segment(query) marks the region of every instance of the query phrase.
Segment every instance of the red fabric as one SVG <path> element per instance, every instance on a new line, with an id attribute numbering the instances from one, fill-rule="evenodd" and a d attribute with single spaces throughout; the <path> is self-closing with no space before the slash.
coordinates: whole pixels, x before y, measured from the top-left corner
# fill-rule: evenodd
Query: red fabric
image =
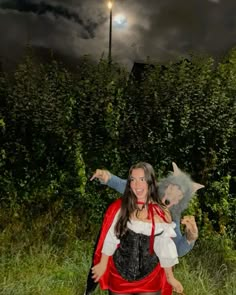
<path id="1" fill-rule="evenodd" d="M 158 264 L 155 268 L 148 276 L 143 279 L 137 281 L 129 282 L 121 277 L 116 268 L 114 264 L 112 259 L 111 259 L 109 267 L 110 272 L 109 277 L 109 282 L 108 284 L 111 291 L 119 294 L 120 293 L 137 293 L 154 292 L 162 290 L 162 295 L 171 295 L 172 293 L 172 287 L 167 283 L 166 278 L 165 272 L 163 268 L 162 269 L 159 262 Z"/>
<path id="2" fill-rule="evenodd" d="M 157 291 L 162 290 L 162 295 L 172 295 L 172 287 L 167 283 L 165 272 L 163 268 L 162 269 L 159 262 L 156 268 L 146 277 L 138 281 L 129 282 L 121 277 L 117 271 L 113 261 L 112 257 L 110 257 L 108 263 L 106 271 L 99 281 L 100 286 L 102 290 L 110 289 L 112 292 L 119 293 L 126 293 L 149 292 L 153 292 Z M 94 257 L 94 265 L 99 264 L 101 257 L 101 253 L 105 237 L 110 227 L 117 212 L 121 206 L 122 199 L 118 199 L 110 205 L 105 214 L 102 225 L 101 231 Z M 159 212 L 159 208 L 153 206 L 158 215 L 160 215 L 164 220 L 164 213 Z M 153 208 L 151 208 L 152 213 L 153 212 Z"/>
<path id="3" fill-rule="evenodd" d="M 101 253 L 104 241 L 108 231 L 118 210 L 120 209 L 122 200 L 121 201 L 121 198 L 112 203 L 108 208 L 105 214 L 102 225 L 98 242 L 96 250 L 94 255 L 94 259 L 93 261 L 94 265 L 98 264 L 100 261 L 101 257 Z M 106 290 L 104 289 L 108 289 L 109 268 L 111 258 L 110 256 L 106 271 L 99 281 L 101 289 Z"/>

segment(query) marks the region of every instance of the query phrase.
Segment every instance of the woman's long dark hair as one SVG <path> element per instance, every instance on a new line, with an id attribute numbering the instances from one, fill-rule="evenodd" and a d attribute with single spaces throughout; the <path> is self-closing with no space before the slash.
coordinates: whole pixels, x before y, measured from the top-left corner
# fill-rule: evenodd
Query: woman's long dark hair
<path id="1" fill-rule="evenodd" d="M 140 162 L 130 167 L 130 169 L 124 194 L 122 198 L 122 202 L 118 220 L 115 227 L 115 232 L 118 238 L 124 235 L 127 230 L 127 223 L 130 219 L 131 214 L 135 212 L 139 208 L 137 202 L 137 198 L 133 192 L 130 186 L 132 170 L 140 168 L 144 170 L 145 179 L 148 185 L 148 197 L 147 195 L 146 205 L 151 202 L 158 203 L 162 207 L 164 207 L 158 195 L 158 187 L 153 167 L 148 163 L 144 162 Z"/>

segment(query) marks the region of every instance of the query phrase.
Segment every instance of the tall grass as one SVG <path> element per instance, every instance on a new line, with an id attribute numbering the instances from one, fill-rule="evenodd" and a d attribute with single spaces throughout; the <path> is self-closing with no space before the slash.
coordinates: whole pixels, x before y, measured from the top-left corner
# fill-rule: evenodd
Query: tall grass
<path id="1" fill-rule="evenodd" d="M 25 228 L 22 224 L 7 226 L 0 234 L 0 294 L 7 295 L 82 295 L 85 287 L 87 273 L 90 267 L 94 241 L 92 237 L 87 236 L 87 241 L 77 237 L 74 224 L 75 220 L 71 220 L 66 226 L 63 220 L 64 235 L 63 239 L 59 239 L 60 243 L 55 242 L 56 238 L 60 238 L 58 224 L 56 229 L 52 227 L 49 235 L 43 235 L 43 222 L 35 224 L 29 229 Z M 228 248 L 223 239 L 216 238 L 207 240 L 198 241 L 193 251 L 184 257 L 180 259 L 180 263 L 175 267 L 175 275 L 181 281 L 184 286 L 186 295 L 236 295 L 236 256 L 234 252 Z M 98 286 L 93 295 L 101 295 L 108 293 L 101 291 Z M 225 255 L 229 253 L 230 251 L 231 255 Z"/>

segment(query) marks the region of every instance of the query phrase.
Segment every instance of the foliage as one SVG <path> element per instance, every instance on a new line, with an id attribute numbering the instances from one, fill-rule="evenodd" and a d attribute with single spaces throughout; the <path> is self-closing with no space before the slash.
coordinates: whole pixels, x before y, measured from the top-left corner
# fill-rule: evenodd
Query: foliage
<path id="1" fill-rule="evenodd" d="M 141 158 L 151 162 L 156 166 L 166 168 L 169 163 L 174 160 L 189 171 L 199 180 L 206 181 L 208 170 L 211 175 L 217 168 L 222 171 L 230 160 L 225 156 L 229 154 L 229 141 L 234 132 L 235 124 L 235 110 L 233 106 L 234 98 L 227 91 L 226 87 L 222 87 L 219 77 L 221 73 L 219 69 L 215 69 L 214 62 L 211 58 L 194 58 L 190 61 L 183 60 L 176 64 L 170 64 L 163 66 L 159 65 L 149 68 L 140 81 L 133 80 L 126 97 L 127 103 L 127 111 L 124 123 L 122 143 L 124 147 L 124 153 L 134 161 Z"/>
<path id="2" fill-rule="evenodd" d="M 92 169 L 96 169 L 98 166 L 110 169 L 116 169 L 116 165 L 120 165 L 121 160 L 119 154 L 118 146 L 120 118 L 124 108 L 125 102 L 123 97 L 123 93 L 127 77 L 125 70 L 115 64 L 110 65 L 107 61 L 101 59 L 97 64 L 92 64 L 90 60 L 86 56 L 78 67 L 78 73 L 75 82 L 74 89 L 77 100 L 75 110 L 75 121 L 81 133 L 81 140 L 83 148 L 83 155 L 86 165 Z"/>
<path id="3" fill-rule="evenodd" d="M 29 215 L 36 215 L 47 209 L 50 204 L 61 198 L 65 198 L 65 205 L 69 202 L 68 196 L 75 199 L 77 193 L 83 193 L 84 179 L 84 163 L 80 152 L 79 131 L 74 127 L 73 118 L 73 107 L 76 101 L 71 90 L 72 82 L 72 75 L 56 62 L 44 65 L 37 62 L 32 56 L 28 55 L 23 63 L 19 65 L 13 77 L 8 80 L 8 87 L 3 99 L 5 130 L 2 140 L 2 146 L 5 152 L 4 178 L 1 190 L 1 196 L 4 206 L 20 206 L 22 214 L 27 210 Z"/>
<path id="4" fill-rule="evenodd" d="M 106 206 L 117 196 L 104 186 L 91 183 L 89 179 L 96 168 L 106 168 L 119 175 L 125 177 L 131 164 L 141 160 L 152 163 L 158 176 L 166 174 L 172 161 L 178 162 L 179 167 L 189 172 L 196 181 L 205 184 L 205 193 L 200 193 L 189 210 L 195 211 L 199 225 L 205 236 L 214 231 L 222 234 L 229 233 L 231 238 L 235 237 L 234 217 L 235 213 L 235 201 L 229 184 L 235 173 L 234 147 L 236 124 L 236 49 L 232 49 L 220 62 L 216 63 L 213 58 L 192 56 L 190 60 L 182 59 L 175 63 L 148 65 L 141 78 L 129 75 L 124 68 L 114 63 L 110 65 L 105 59 L 95 63 L 89 56 L 81 60 L 75 72 L 71 72 L 53 59 L 47 63 L 40 62 L 29 47 L 28 54 L 12 75 L 0 73 L 0 129 L 1 139 L 0 162 L 0 200 L 2 207 L 8 210 L 12 216 L 21 216 L 23 220 L 28 221 L 48 212 L 53 208 L 59 206 L 58 215 L 71 209 L 83 220 L 89 220 L 84 230 L 94 223 L 99 224 Z"/>

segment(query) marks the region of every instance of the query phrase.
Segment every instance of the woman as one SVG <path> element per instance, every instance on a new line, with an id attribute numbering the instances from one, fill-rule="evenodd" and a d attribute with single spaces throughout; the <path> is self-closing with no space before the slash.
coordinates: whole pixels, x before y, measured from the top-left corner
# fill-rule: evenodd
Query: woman
<path id="1" fill-rule="evenodd" d="M 166 295 L 172 294 L 172 287 L 176 292 L 181 293 L 183 288 L 180 282 L 176 280 L 171 269 L 178 261 L 176 248 L 172 239 L 175 235 L 174 228 L 169 212 L 159 199 L 157 185 L 154 171 L 151 165 L 147 163 L 141 162 L 130 168 L 127 184 L 123 197 L 111 204 L 105 215 L 98 244 L 94 256 L 94 266 L 92 267 L 93 279 L 97 282 L 99 281 L 101 289 L 108 289 L 110 295 L 127 295 L 131 294 L 142 295 Z M 179 190 L 180 195 L 183 193 Z"/>

